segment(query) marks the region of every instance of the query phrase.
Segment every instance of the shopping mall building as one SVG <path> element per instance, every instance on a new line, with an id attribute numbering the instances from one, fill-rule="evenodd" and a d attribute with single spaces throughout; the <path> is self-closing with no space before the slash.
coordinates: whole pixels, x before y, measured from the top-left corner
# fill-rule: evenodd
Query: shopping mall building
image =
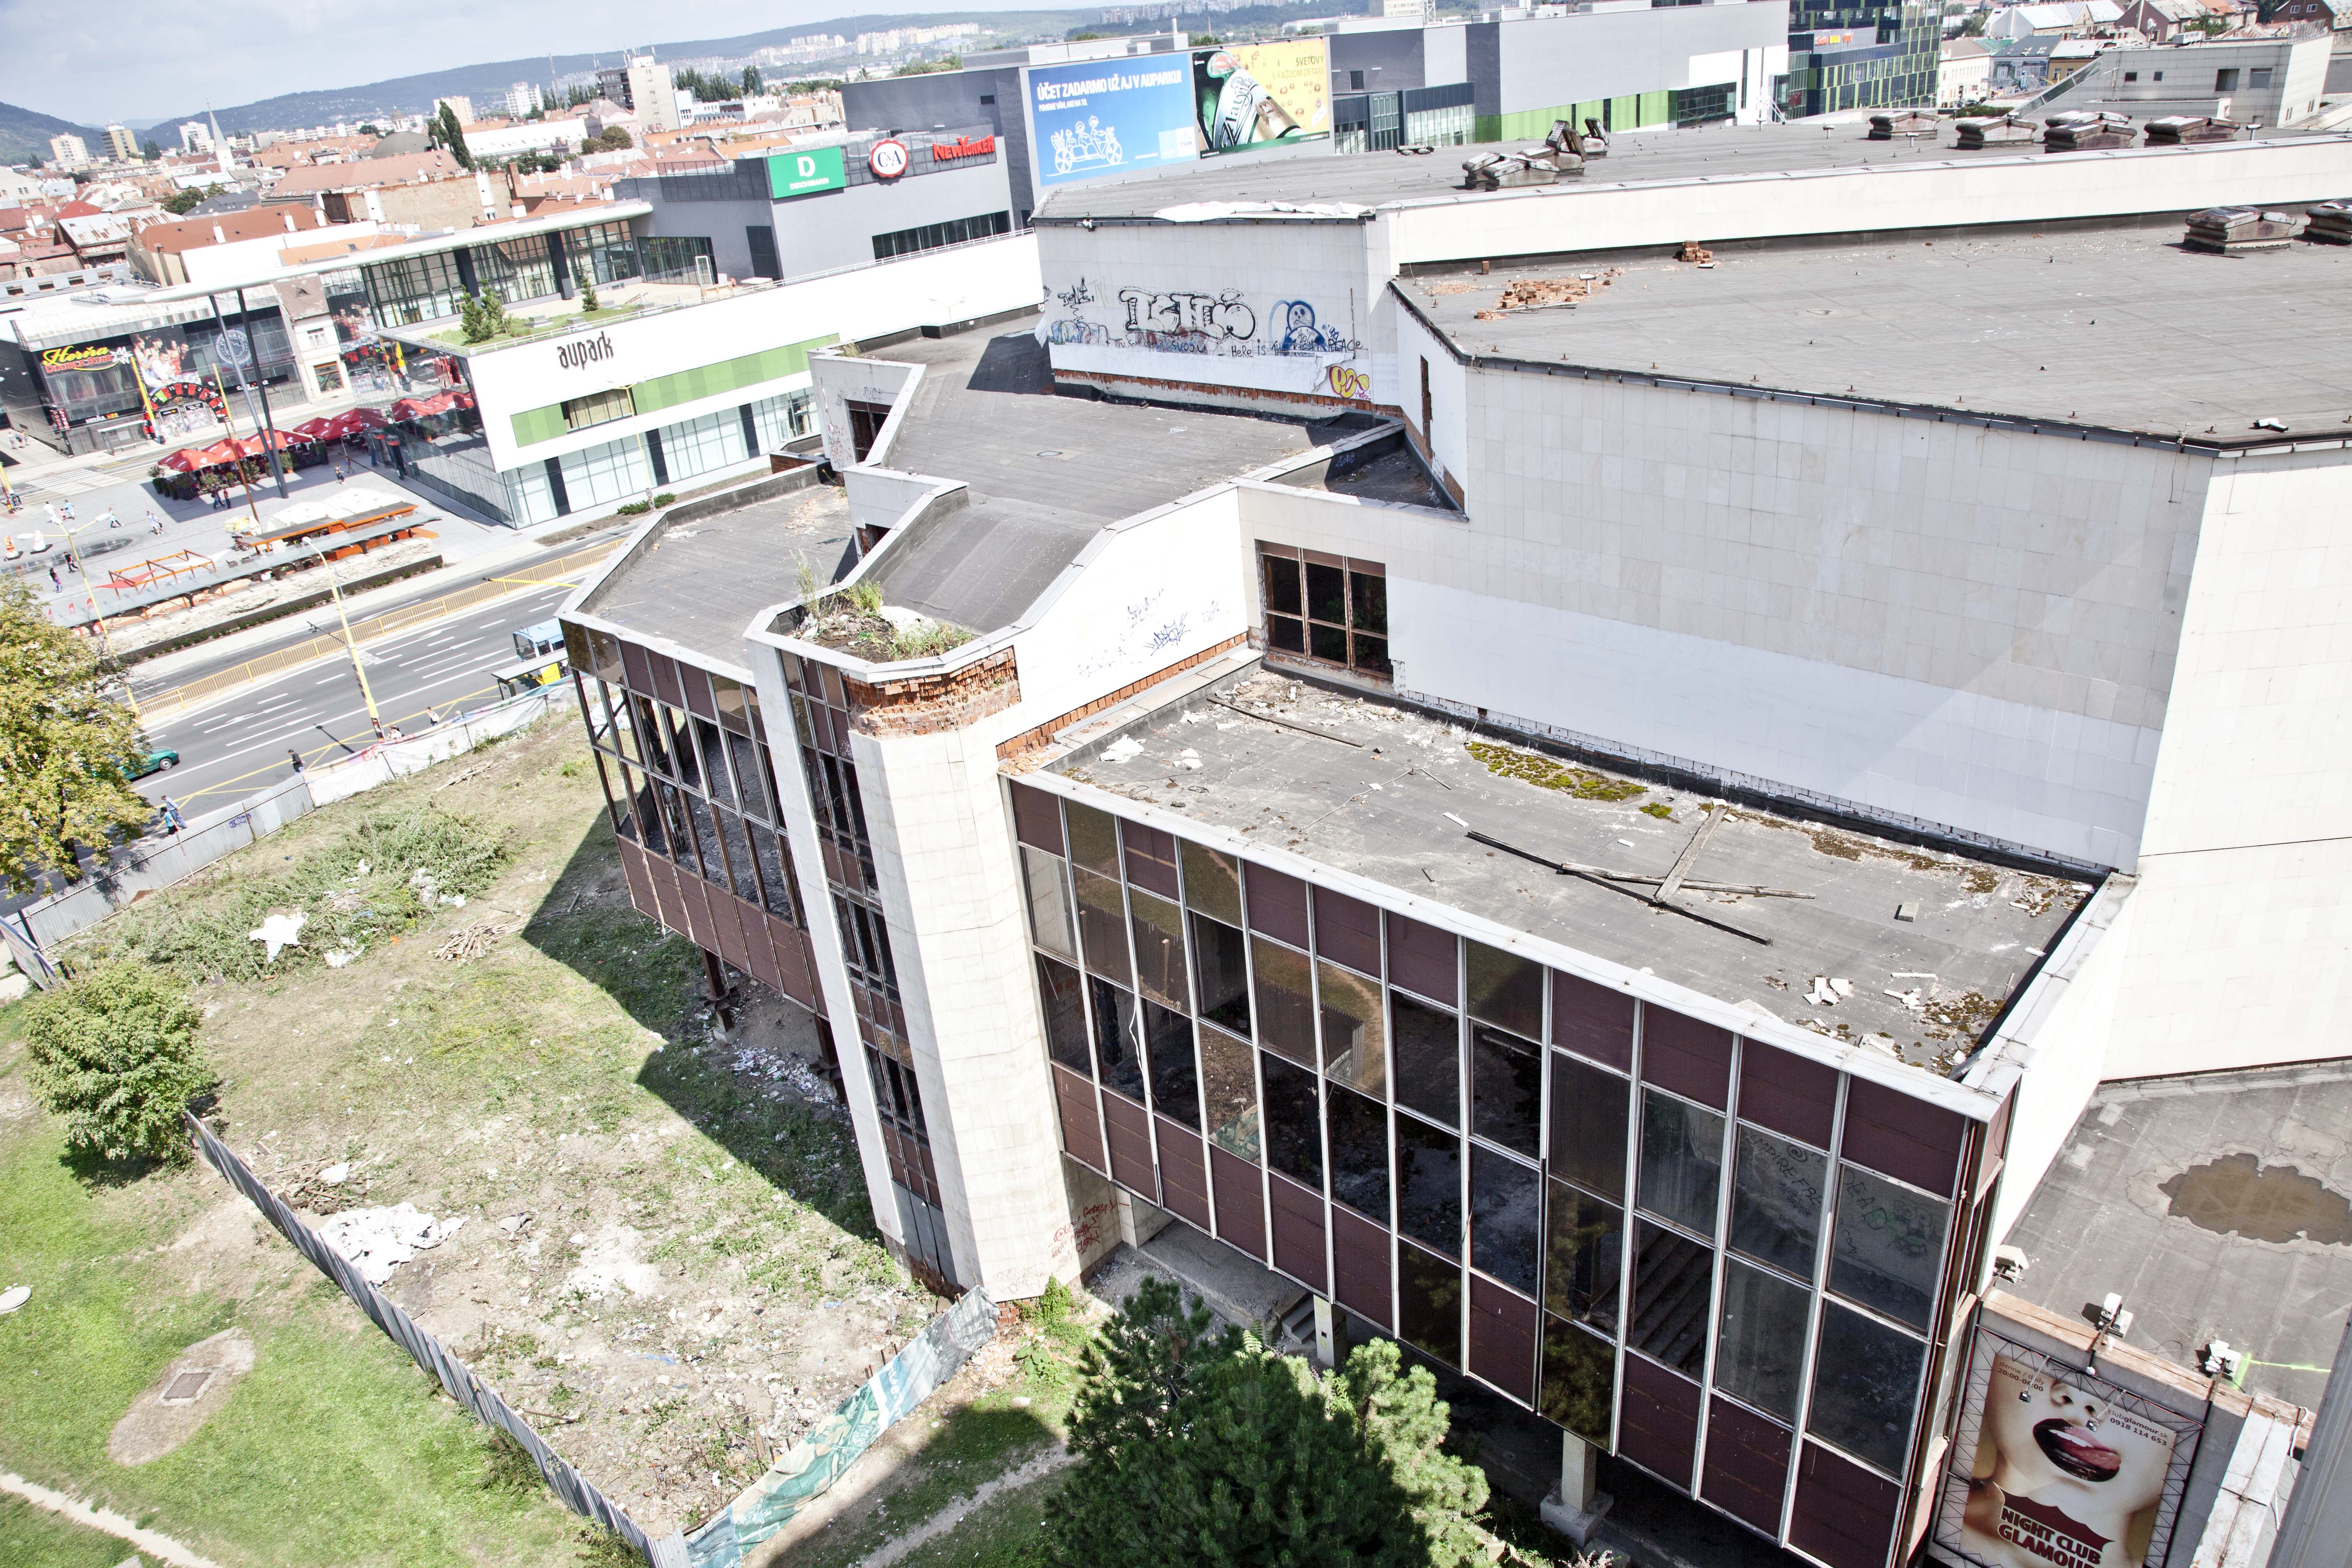
<path id="1" fill-rule="evenodd" d="M 636 907 L 701 947 L 720 986 L 749 976 L 807 1007 L 835 1055 L 880 1228 L 927 1281 L 1020 1300 L 1127 1244 L 1253 1270 L 1310 1305 L 1322 1344 L 1389 1335 L 1437 1372 L 1493 1457 L 1543 1433 L 1560 1477 L 1545 1517 L 1611 1542 L 1595 1478 L 1829 1568 L 1885 1568 L 1921 1551 L 1978 1568 L 2261 1563 L 2336 1334 L 2352 1279 L 2333 1244 L 2242 1245 L 2164 1205 L 2254 1147 L 2344 1179 L 2340 1150 L 2342 1044 L 2352 745 L 2343 721 L 2347 398 L 2295 372 L 2294 342 L 2350 328 L 2329 247 L 2271 253 L 2301 316 L 2178 242 L 2183 203 L 2306 204 L 2352 185 L 2352 138 L 2293 136 L 2172 151 L 1951 161 L 1769 127 L 1653 148 L 1577 186 L 1465 195 L 1391 153 L 1056 193 L 1038 212 L 1049 299 L 1040 317 L 849 355 L 797 316 L 774 331 L 846 492 L 777 495 L 793 476 L 642 530 L 564 609 L 584 714 Z M 647 385 L 617 329 L 610 350 L 500 349 L 471 364 L 486 395 L 510 354 L 540 410 L 498 438 L 570 479 L 591 376 Z M 791 547 L 784 502 L 835 508 L 839 561 Z M 870 586 L 887 615 L 852 614 L 837 586 Z M 2198 335 L 2159 330 L 2198 298 Z"/>

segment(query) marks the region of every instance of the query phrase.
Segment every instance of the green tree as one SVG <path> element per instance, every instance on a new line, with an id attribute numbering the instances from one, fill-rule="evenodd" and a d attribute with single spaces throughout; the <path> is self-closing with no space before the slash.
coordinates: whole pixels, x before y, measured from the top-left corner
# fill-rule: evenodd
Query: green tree
<path id="1" fill-rule="evenodd" d="M 364 123 L 358 128 L 358 134 L 381 137 L 383 133 L 380 127 L 373 123 Z"/>
<path id="2" fill-rule="evenodd" d="M 142 151 L 144 161 L 157 161 L 163 155 L 160 144 L 152 139 L 143 141 Z"/>
<path id="3" fill-rule="evenodd" d="M 453 105 L 444 101 L 435 122 L 435 134 L 437 143 L 449 153 L 461 167 L 469 170 L 475 167 L 475 161 L 467 147 L 462 128 Z"/>
<path id="4" fill-rule="evenodd" d="M 741 70 L 740 89 L 743 97 L 749 98 L 761 93 L 761 77 L 756 65 L 748 65 Z"/>
<path id="5" fill-rule="evenodd" d="M 137 720 L 129 709 L 107 697 L 91 644 L 55 625 L 44 615 L 21 580 L 0 583 L 0 876 L 18 895 L 32 892 L 43 869 L 54 868 L 71 880 L 80 877 L 72 845 L 103 844 L 115 829 L 137 829 L 152 810 L 128 783 L 124 765 L 148 749 Z"/>
<path id="6" fill-rule="evenodd" d="M 191 1152 L 180 1119 L 186 1102 L 216 1081 L 216 1072 L 198 1039 L 202 1013 L 183 986 L 162 972 L 134 962 L 118 962 L 88 970 L 59 989 L 42 994 L 27 1003 L 25 1030 L 30 1085 L 46 1110 L 63 1120 L 68 1144 L 94 1151 L 110 1162 L 140 1158 L 184 1163 Z"/>
<path id="7" fill-rule="evenodd" d="M 584 275 L 581 278 L 580 299 L 583 313 L 593 313 L 601 308 L 593 276 Z"/>
<path id="8" fill-rule="evenodd" d="M 470 343 L 490 341 L 507 329 L 507 323 L 501 297 L 496 290 L 485 289 L 477 295 L 464 298 L 460 300 L 461 332 L 466 342 Z"/>
<path id="9" fill-rule="evenodd" d="M 203 200 L 203 192 L 196 189 L 179 190 L 162 199 L 158 205 L 165 211 L 176 216 L 184 216 Z"/>
<path id="10" fill-rule="evenodd" d="M 596 140 L 597 146 L 604 151 L 626 150 L 634 146 L 634 142 L 628 131 L 624 127 L 617 125 L 607 125 Z"/>
<path id="11" fill-rule="evenodd" d="M 1146 1280 L 1089 1350 L 1071 1421 L 1070 1446 L 1078 1461 L 1051 1510 L 1044 1546 L 1055 1568 L 1459 1568 L 1493 1560 L 1502 1545 L 1475 1520 L 1487 1500 L 1485 1475 L 1443 1449 L 1449 1416 L 1425 1368 L 1401 1374 L 1397 1347 L 1381 1342 L 1358 1349 L 1342 1373 L 1318 1378 L 1302 1359 L 1278 1356 L 1233 1330 L 1213 1334 L 1209 1312 L 1167 1282 Z"/>

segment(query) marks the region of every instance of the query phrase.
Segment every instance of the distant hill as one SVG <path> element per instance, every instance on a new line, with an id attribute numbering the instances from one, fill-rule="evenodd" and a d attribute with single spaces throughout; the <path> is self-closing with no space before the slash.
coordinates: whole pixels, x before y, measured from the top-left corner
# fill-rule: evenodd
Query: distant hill
<path id="1" fill-rule="evenodd" d="M 267 129 L 293 129 L 382 114 L 425 113 L 437 97 L 465 96 L 484 111 L 517 81 L 546 82 L 549 76 L 549 57 L 537 56 L 446 69 L 342 89 L 293 93 L 215 110 L 224 133 L 234 134 Z M 847 36 L 898 27 L 977 22 L 993 31 L 1034 34 L 1055 37 L 1090 13 L 1060 10 L 920 14 L 880 14 L 824 19 L 740 37 L 652 45 L 658 58 L 741 57 L 760 48 L 783 46 L 793 37 L 822 33 Z M 598 54 L 557 54 L 552 59 L 558 76 L 620 63 L 625 52 L 616 48 Z M 142 122 L 146 127 L 173 126 L 203 114 L 194 110 Z M 9 111 L 58 127 L 63 124 L 19 110 Z M 41 133 L 43 157 L 48 133 Z"/>
<path id="2" fill-rule="evenodd" d="M 46 163 L 50 157 L 49 139 L 56 134 L 69 132 L 82 136 L 94 153 L 100 152 L 103 140 L 101 132 L 0 101 L 0 164 L 20 163 L 37 159 Z"/>

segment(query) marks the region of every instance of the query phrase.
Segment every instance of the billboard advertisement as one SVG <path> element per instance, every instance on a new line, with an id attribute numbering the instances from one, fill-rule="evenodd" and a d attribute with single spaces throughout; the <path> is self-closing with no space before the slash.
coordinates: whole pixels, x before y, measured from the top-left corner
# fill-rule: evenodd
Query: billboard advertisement
<path id="1" fill-rule="evenodd" d="M 1976 1424 L 1972 1447 L 1966 1422 L 1959 1432 L 1939 1531 L 1939 1543 L 1985 1568 L 2161 1568 L 2201 1425 L 2041 1353 L 1980 1331 L 1967 1412 Z"/>
<path id="2" fill-rule="evenodd" d="M 1192 52 L 1193 91 L 1203 153 L 1213 154 L 1247 150 L 1276 142 L 1327 136 L 1332 129 L 1328 39 L 1319 37 L 1199 50 Z"/>
<path id="3" fill-rule="evenodd" d="M 1028 73 L 1028 109 L 1040 185 L 1046 188 L 1108 175 L 1149 173 L 1210 155 L 1329 136 L 1331 126 L 1328 39 L 1318 37 L 1031 68 Z"/>
<path id="4" fill-rule="evenodd" d="M 767 165 L 772 198 L 780 200 L 845 187 L 847 182 L 843 152 L 838 146 L 801 149 L 769 156 Z"/>
<path id="5" fill-rule="evenodd" d="M 1171 53 L 1030 68 L 1028 75 L 1028 110 L 1040 185 L 1047 188 L 1114 174 L 1143 173 L 1194 160 L 1199 144 L 1192 95 L 1193 74 L 1188 56 Z"/>

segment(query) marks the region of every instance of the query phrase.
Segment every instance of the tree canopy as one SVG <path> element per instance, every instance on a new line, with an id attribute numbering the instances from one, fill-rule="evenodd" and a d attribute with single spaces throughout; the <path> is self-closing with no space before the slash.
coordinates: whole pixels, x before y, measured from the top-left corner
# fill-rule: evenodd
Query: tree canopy
<path id="1" fill-rule="evenodd" d="M 22 581 L 0 582 L 0 876 L 16 894 L 31 892 L 43 870 L 55 868 L 71 879 L 80 875 L 68 844 L 103 845 L 112 830 L 142 827 L 153 810 L 129 784 L 125 767 L 146 751 L 146 742 L 131 710 L 107 697 L 90 645 L 48 621 Z"/>
<path id="2" fill-rule="evenodd" d="M 1398 1347 L 1381 1341 L 1357 1348 L 1340 1372 L 1318 1376 L 1303 1359 L 1277 1355 L 1234 1329 L 1213 1332 L 1209 1311 L 1166 1281 L 1146 1279 L 1089 1351 L 1071 1423 L 1070 1447 L 1078 1463 L 1053 1505 L 1045 1546 L 1056 1568 L 1450 1568 L 1489 1560 L 1501 1544 L 1475 1521 L 1489 1490 L 1483 1472 L 1444 1450 L 1449 1415 L 1426 1368 L 1403 1370 Z"/>

